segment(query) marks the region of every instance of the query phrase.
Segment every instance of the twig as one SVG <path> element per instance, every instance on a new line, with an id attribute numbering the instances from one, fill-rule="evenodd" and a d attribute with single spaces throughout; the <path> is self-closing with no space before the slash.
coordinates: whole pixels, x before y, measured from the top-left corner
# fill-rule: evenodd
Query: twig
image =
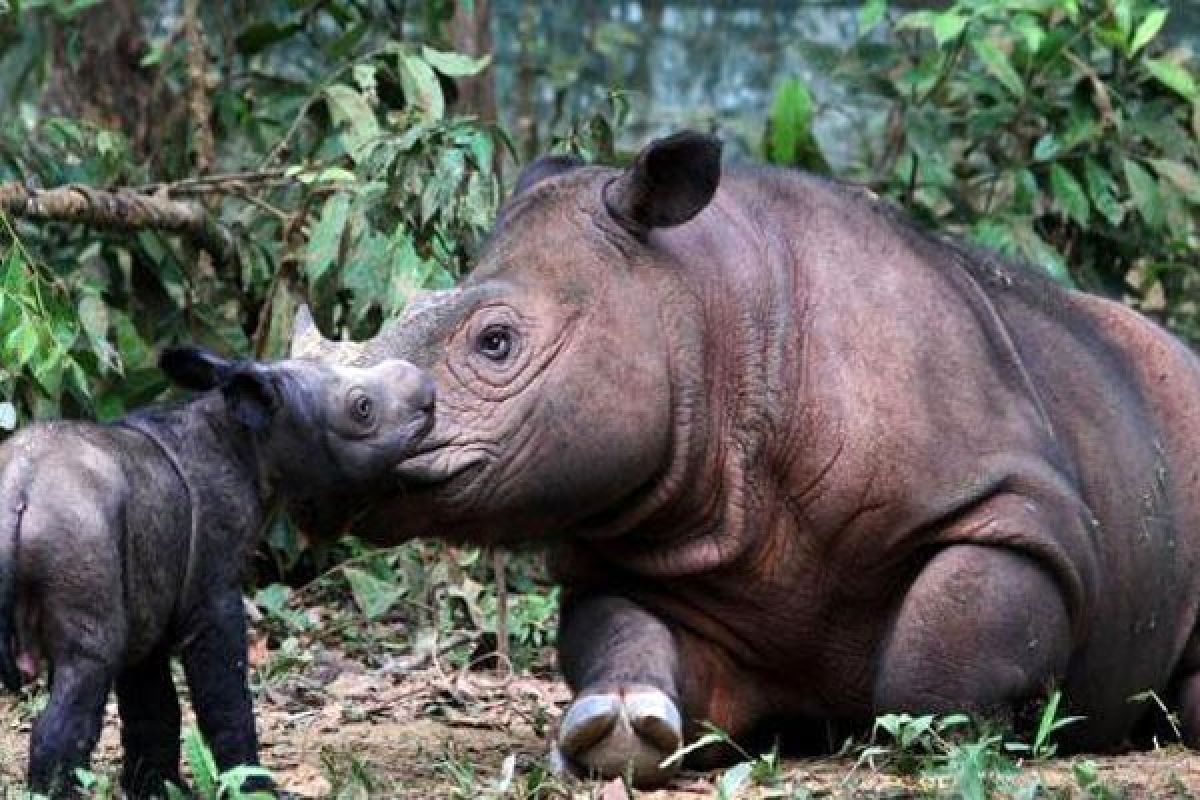
<path id="1" fill-rule="evenodd" d="M 151 183 L 136 187 L 137 191 L 148 193 L 163 193 L 172 194 L 177 193 L 223 191 L 243 191 L 246 185 L 268 183 L 293 183 L 295 179 L 288 176 L 288 168 L 271 169 L 207 175 L 166 182 Z"/>
<path id="2" fill-rule="evenodd" d="M 512 669 L 509 653 L 508 616 L 508 603 L 506 577 L 507 554 L 502 550 L 494 549 L 492 561 L 494 577 L 496 588 L 496 623 L 495 627 L 496 645 L 496 667 L 498 672 L 502 664 L 506 664 L 510 673 Z"/>
<path id="3" fill-rule="evenodd" d="M 23 218 L 47 221 L 61 221 L 120 230 L 164 230 L 181 234 L 210 254 L 219 265 L 231 264 L 235 254 L 234 242 L 230 233 L 198 205 L 151 196 L 128 189 L 104 191 L 76 184 L 50 189 L 30 188 L 18 183 L 0 184 L 0 211 Z"/>

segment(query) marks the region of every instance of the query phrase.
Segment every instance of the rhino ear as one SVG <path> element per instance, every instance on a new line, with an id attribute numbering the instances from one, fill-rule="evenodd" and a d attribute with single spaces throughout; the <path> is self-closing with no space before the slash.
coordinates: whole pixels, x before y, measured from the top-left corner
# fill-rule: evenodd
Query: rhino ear
<path id="1" fill-rule="evenodd" d="M 226 381 L 232 366 L 231 362 L 206 350 L 194 347 L 172 347 L 164 350 L 159 357 L 159 367 L 173 383 L 184 388 L 200 391 L 206 391 L 217 387 Z"/>
<path id="2" fill-rule="evenodd" d="M 583 161 L 576 157 L 567 155 L 550 155 L 540 157 L 525 167 L 519 175 L 513 192 L 514 196 L 521 194 L 536 184 L 544 180 L 564 173 L 583 165 Z"/>
<path id="3" fill-rule="evenodd" d="M 652 142 L 641 151 L 632 165 L 605 186 L 603 193 L 606 208 L 617 222 L 635 236 L 644 236 L 650 229 L 680 225 L 690 220 L 707 206 L 716 192 L 721 172 L 720 160 L 722 144 L 716 137 L 686 131 Z"/>
<path id="4" fill-rule="evenodd" d="M 251 431 L 257 432 L 265 429 L 281 404 L 279 387 L 269 369 L 252 362 L 243 362 L 234 369 L 220 387 L 229 413 L 235 419 Z"/>
<path id="5" fill-rule="evenodd" d="M 321 352 L 325 341 L 316 325 L 311 312 L 307 304 L 301 304 L 296 313 L 293 325 L 289 356 L 293 358 L 309 356 L 310 357 Z"/>

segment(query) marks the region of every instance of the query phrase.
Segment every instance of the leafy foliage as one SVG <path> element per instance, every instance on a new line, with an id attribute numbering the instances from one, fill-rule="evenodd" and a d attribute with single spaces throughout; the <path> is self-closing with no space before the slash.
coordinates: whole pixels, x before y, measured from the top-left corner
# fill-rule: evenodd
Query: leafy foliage
<path id="1" fill-rule="evenodd" d="M 1185 48 L 1165 49 L 1160 36 L 1168 12 L 1153 0 L 956 0 L 943 9 L 889 15 L 886 2 L 875 0 L 862 7 L 859 40 L 836 60 L 836 78 L 862 91 L 864 107 L 880 102 L 884 110 L 872 128 L 859 164 L 846 175 L 907 206 L 934 227 L 967 235 L 985 245 L 1031 261 L 1059 280 L 1127 301 L 1195 341 L 1200 341 L 1200 272 L 1197 210 L 1200 206 L 1200 101 L 1195 62 Z M 787 153 L 782 144 L 799 140 L 792 128 L 804 125 L 806 100 L 791 82 L 779 88 L 764 154 L 774 162 L 815 166 L 811 147 Z"/>
<path id="2" fill-rule="evenodd" d="M 84 3 L 50 0 L 12 5 L 0 13 L 1 73 L 11 88 L 0 127 L 0 179 L 47 185 L 77 182 L 96 187 L 140 184 L 179 198 L 203 202 L 237 238 L 235 263 L 205 265 L 200 253 L 160 233 L 121 234 L 0 222 L 0 364 L 0 423 L 7 429 L 32 416 L 91 413 L 110 418 L 161 393 L 163 385 L 152 367 L 156 347 L 177 340 L 198 341 L 227 352 L 278 355 L 283 351 L 298 300 L 307 296 L 329 334 L 365 336 L 419 287 L 448 285 L 461 274 L 500 201 L 499 167 L 508 142 L 496 127 L 451 112 L 455 80 L 475 75 L 489 63 L 441 49 L 442 26 L 453 4 L 428 3 L 406 31 L 423 33 L 427 45 L 408 41 L 403 21 L 387 3 L 203 4 L 201 22 L 212 59 L 204 84 L 211 89 L 212 125 L 218 147 L 214 176 L 193 175 L 186 115 L 164 126 L 161 155 L 139 164 L 126 131 L 40 114 L 54 80 L 35 80 L 53 66 L 43 45 L 93 24 Z M 148 36 L 140 63 L 181 109 L 188 84 L 184 41 L 175 28 Z"/>

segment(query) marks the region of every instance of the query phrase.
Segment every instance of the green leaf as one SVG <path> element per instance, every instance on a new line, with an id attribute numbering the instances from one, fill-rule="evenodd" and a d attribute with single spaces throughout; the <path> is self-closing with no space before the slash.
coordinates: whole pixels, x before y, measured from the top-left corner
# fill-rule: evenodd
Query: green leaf
<path id="1" fill-rule="evenodd" d="M 1016 97 L 1021 97 L 1025 91 L 1020 77 L 1012 66 L 1007 55 L 994 44 L 991 40 L 983 38 L 973 38 L 971 42 L 972 48 L 990 73 Z"/>
<path id="2" fill-rule="evenodd" d="M 1027 50 L 1031 53 L 1038 53 L 1046 37 L 1046 31 L 1041 21 L 1032 14 L 1024 13 L 1014 17 L 1012 23 L 1014 28 L 1024 39 Z"/>
<path id="3" fill-rule="evenodd" d="M 960 36 L 965 28 L 968 21 L 967 17 L 959 13 L 957 9 L 953 8 L 935 15 L 932 28 L 938 46 L 942 46 Z"/>
<path id="4" fill-rule="evenodd" d="M 305 259 L 305 271 L 310 282 L 317 283 L 338 260 L 342 240 L 347 224 L 351 202 L 349 196 L 342 191 L 329 196 L 323 207 L 320 218 L 308 242 Z"/>
<path id="5" fill-rule="evenodd" d="M 0 403 L 0 430 L 5 431 L 11 431 L 15 429 L 17 422 L 17 412 L 13 403 L 8 401 L 4 401 Z"/>
<path id="6" fill-rule="evenodd" d="M 1085 175 L 1089 195 L 1094 206 L 1112 226 L 1119 226 L 1124 217 L 1124 212 L 1113 191 L 1113 180 L 1109 172 L 1100 166 L 1093 159 L 1087 158 L 1084 165 Z"/>
<path id="7" fill-rule="evenodd" d="M 1189 100 L 1200 101 L 1196 80 L 1186 68 L 1163 58 L 1157 59 L 1145 59 L 1143 63 L 1148 71 L 1161 83 Z"/>
<path id="8" fill-rule="evenodd" d="M 217 798 L 219 770 L 212 754 L 199 731 L 194 728 L 189 728 L 183 738 L 183 749 L 186 760 L 191 769 L 194 784 L 199 797 L 208 800 Z"/>
<path id="9" fill-rule="evenodd" d="M 867 0 L 860 9 L 857 16 L 858 34 L 861 37 L 873 30 L 885 17 L 888 7 L 888 0 Z"/>
<path id="10" fill-rule="evenodd" d="M 776 93 L 769 113 L 767 159 L 776 164 L 792 164 L 799 143 L 806 133 L 810 133 L 813 116 L 813 104 L 811 95 L 806 85 L 800 79 L 790 78 L 783 81 Z"/>
<path id="11" fill-rule="evenodd" d="M 1061 148 L 1060 143 L 1053 133 L 1046 133 L 1036 142 L 1033 152 L 1033 158 L 1037 161 L 1047 161 L 1053 159 L 1059 152 Z"/>
<path id="12" fill-rule="evenodd" d="M 1164 159 L 1151 159 L 1150 163 L 1154 166 L 1157 173 L 1166 178 L 1178 188 L 1192 203 L 1200 203 L 1200 176 L 1187 165 L 1181 162 Z"/>
<path id="13" fill-rule="evenodd" d="M 753 766 L 752 762 L 747 761 L 740 763 L 725 771 L 718 780 L 716 788 L 719 800 L 732 800 L 746 783 L 750 776 Z"/>
<path id="14" fill-rule="evenodd" d="M 99 295 L 92 293 L 87 293 L 80 299 L 78 310 L 79 319 L 85 332 L 95 341 L 104 341 L 107 335 L 108 327 L 108 307 Z"/>
<path id="15" fill-rule="evenodd" d="M 422 58 L 437 71 L 449 77 L 467 77 L 476 75 L 483 71 L 491 63 L 491 55 L 485 55 L 479 58 L 474 58 L 464 54 L 436 50 L 427 46 L 423 46 L 421 52 Z"/>
<path id="16" fill-rule="evenodd" d="M 401 82 L 407 100 L 417 109 L 423 113 L 427 121 L 439 121 L 444 115 L 444 97 L 436 75 L 428 62 L 421 58 L 404 52 L 401 56 Z"/>
<path id="17" fill-rule="evenodd" d="M 1133 15 L 1132 0 L 1111 0 L 1113 14 L 1119 31 L 1124 40 L 1128 40 L 1132 31 L 1133 23 Z"/>
<path id="18" fill-rule="evenodd" d="M 1169 13 L 1164 9 L 1157 9 L 1148 13 L 1136 29 L 1130 49 L 1130 54 L 1134 55 L 1158 35 L 1166 20 Z"/>
<path id="19" fill-rule="evenodd" d="M 36 328 L 26 314 L 22 311 L 22 321 L 8 336 L 5 341 L 6 348 L 15 354 L 15 362 L 6 366 L 22 367 L 29 363 L 39 347 L 39 338 Z"/>
<path id="20" fill-rule="evenodd" d="M 353 597 L 360 611 L 370 620 L 377 619 L 387 612 L 402 597 L 403 591 L 396 583 L 384 581 L 361 569 L 346 567 L 343 572 L 350 586 Z"/>
<path id="21" fill-rule="evenodd" d="M 282 24 L 269 21 L 249 25 L 238 34 L 235 40 L 235 46 L 242 55 L 252 55 L 260 52 L 270 46 L 286 39 L 303 29 L 299 14 L 295 14 L 292 21 Z"/>
<path id="22" fill-rule="evenodd" d="M 1164 222 L 1164 212 L 1157 184 L 1152 175 L 1131 158 L 1125 158 L 1124 163 L 1124 171 L 1134 203 L 1139 213 L 1149 226 L 1155 229 L 1161 228 Z"/>
<path id="23" fill-rule="evenodd" d="M 349 86 L 339 84 L 329 87 L 325 91 L 326 100 L 334 125 L 340 129 L 344 149 L 356 162 L 364 159 L 381 135 L 381 130 L 373 110 L 364 95 L 359 91 Z"/>
<path id="24" fill-rule="evenodd" d="M 1058 163 L 1051 166 L 1050 177 L 1051 189 L 1060 208 L 1083 228 L 1087 228 L 1090 216 L 1090 205 L 1086 194 L 1083 188 L 1073 175 Z"/>

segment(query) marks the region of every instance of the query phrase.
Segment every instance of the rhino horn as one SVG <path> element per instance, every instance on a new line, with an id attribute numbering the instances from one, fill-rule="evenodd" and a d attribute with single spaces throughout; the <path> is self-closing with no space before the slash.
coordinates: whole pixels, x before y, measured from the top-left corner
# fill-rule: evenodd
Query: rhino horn
<path id="1" fill-rule="evenodd" d="M 606 185 L 603 192 L 605 206 L 614 219 L 630 233 L 641 238 L 652 228 L 677 226 L 689 221 L 707 206 L 716 192 L 721 176 L 720 160 L 722 144 L 716 137 L 690 132 L 682 132 L 652 142 L 641 151 L 632 165 Z"/>
<path id="2" fill-rule="evenodd" d="M 300 305 L 296 313 L 293 324 L 290 351 L 290 357 L 309 357 L 318 356 L 327 349 L 328 341 L 321 335 L 307 303 Z"/>
<path id="3" fill-rule="evenodd" d="M 309 358 L 340 365 L 357 366 L 373 363 L 365 343 L 331 340 L 324 337 L 317 326 L 309 308 L 306 304 L 302 304 L 298 309 L 293 322 L 292 337 L 289 355 L 293 358 Z"/>

